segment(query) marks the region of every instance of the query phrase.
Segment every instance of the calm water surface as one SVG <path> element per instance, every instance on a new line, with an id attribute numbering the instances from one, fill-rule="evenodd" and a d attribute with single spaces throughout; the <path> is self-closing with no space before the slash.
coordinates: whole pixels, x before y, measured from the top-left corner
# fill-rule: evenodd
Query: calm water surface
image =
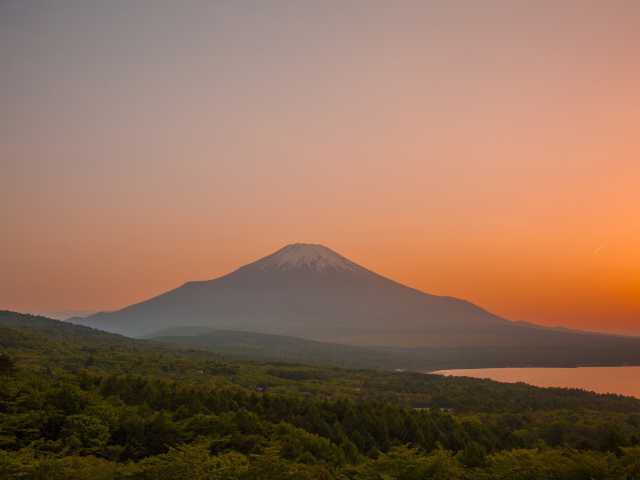
<path id="1" fill-rule="evenodd" d="M 444 370 L 433 373 L 455 376 L 463 376 L 489 379 L 507 383 L 521 382 L 542 387 L 555 387 L 578 388 L 601 393 L 615 393 L 640 398 L 640 367 L 581 367 L 577 368 L 503 368 Z"/>

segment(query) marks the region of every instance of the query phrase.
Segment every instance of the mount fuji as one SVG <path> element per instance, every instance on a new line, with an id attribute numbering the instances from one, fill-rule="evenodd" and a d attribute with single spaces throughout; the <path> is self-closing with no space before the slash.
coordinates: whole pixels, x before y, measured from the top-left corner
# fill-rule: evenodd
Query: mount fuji
<path id="1" fill-rule="evenodd" d="M 297 243 L 288 245 L 272 254 L 214 280 L 189 282 L 171 291 L 115 312 L 99 313 L 79 321 L 84 324 L 112 332 L 128 335 L 146 335 L 164 328 L 182 326 L 198 326 L 299 336 L 313 339 L 357 344 L 416 345 L 440 344 L 449 337 L 463 335 L 481 335 L 498 328 L 511 326 L 512 322 L 500 318 L 470 303 L 455 298 L 430 295 L 397 283 L 363 267 L 322 245 Z"/>
<path id="2" fill-rule="evenodd" d="M 343 344 L 400 348 L 445 349 L 457 356 L 510 358 L 509 362 L 532 363 L 553 358 L 555 363 L 583 364 L 603 361 L 619 363 L 640 361 L 640 339 L 550 328 L 504 319 L 466 301 L 451 297 L 431 295 L 403 285 L 369 270 L 321 244 L 290 244 L 272 254 L 213 280 L 189 282 L 171 291 L 114 312 L 99 313 L 73 322 L 112 332 L 132 336 L 148 336 L 165 329 L 192 327 L 282 335 Z"/>

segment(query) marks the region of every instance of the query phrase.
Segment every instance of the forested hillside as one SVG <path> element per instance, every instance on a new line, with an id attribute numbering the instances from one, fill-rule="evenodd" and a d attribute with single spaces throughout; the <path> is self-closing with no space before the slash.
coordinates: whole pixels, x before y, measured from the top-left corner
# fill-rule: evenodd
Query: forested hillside
<path id="1" fill-rule="evenodd" d="M 43 318 L 4 312 L 0 314 L 0 479 L 342 479 L 346 480 L 397 479 L 640 479 L 640 400 L 561 389 L 542 389 L 521 385 L 504 385 L 489 381 L 406 373 L 396 373 L 271 362 L 231 361 L 212 353 L 135 340 Z"/>
<path id="2" fill-rule="evenodd" d="M 206 350 L 225 355 L 230 358 L 256 360 L 286 361 L 353 368 L 368 368 L 390 370 L 434 371 L 439 370 L 467 368 L 525 367 L 533 365 L 548 367 L 576 367 L 590 360 L 601 366 L 627 364 L 619 355 L 625 355 L 625 349 L 617 351 L 617 355 L 610 354 L 617 347 L 599 348 L 593 346 L 586 357 L 575 357 L 575 349 L 554 347 L 550 348 L 526 346 L 506 348 L 478 347 L 430 347 L 410 348 L 388 347 L 368 347 L 316 341 L 296 337 L 227 330 L 217 330 L 206 327 L 183 327 L 163 330 L 146 337 L 158 342 Z M 629 364 L 635 364 L 632 357 L 628 357 Z"/>

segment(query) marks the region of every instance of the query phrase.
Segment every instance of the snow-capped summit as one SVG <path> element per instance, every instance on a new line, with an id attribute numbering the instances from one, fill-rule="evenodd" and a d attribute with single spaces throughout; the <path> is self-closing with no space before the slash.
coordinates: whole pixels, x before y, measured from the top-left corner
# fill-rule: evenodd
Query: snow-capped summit
<path id="1" fill-rule="evenodd" d="M 261 270 L 281 270 L 304 269 L 312 271 L 324 271 L 328 270 L 339 271 L 355 271 L 362 268 L 336 252 L 320 244 L 316 244 L 295 243 L 286 246 L 272 254 L 252 264 L 252 267 Z"/>

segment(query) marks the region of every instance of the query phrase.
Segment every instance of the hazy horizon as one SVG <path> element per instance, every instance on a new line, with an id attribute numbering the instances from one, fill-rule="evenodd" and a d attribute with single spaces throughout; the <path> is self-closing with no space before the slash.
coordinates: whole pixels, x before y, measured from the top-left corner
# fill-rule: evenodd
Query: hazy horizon
<path id="1" fill-rule="evenodd" d="M 383 275 L 428 293 L 463 298 L 507 319 L 578 329 L 640 335 L 640 131 L 640 62 L 640 2 L 424 2 L 278 2 L 62 1 L 45 3 L 9 0 L 0 3 L 0 57 L 3 66 L 0 129 L 3 234 L 0 238 L 0 308 L 26 312 L 102 311 L 123 308 L 193 280 L 212 279 L 296 241 L 320 243 Z"/>

